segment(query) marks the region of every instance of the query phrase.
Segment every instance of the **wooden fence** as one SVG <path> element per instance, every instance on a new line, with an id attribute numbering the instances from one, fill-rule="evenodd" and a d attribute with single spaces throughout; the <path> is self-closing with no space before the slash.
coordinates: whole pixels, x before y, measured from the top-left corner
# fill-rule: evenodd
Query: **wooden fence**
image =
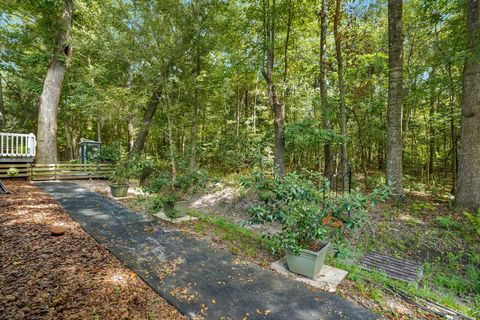
<path id="1" fill-rule="evenodd" d="M 33 180 L 56 180 L 79 179 L 102 178 L 108 178 L 112 172 L 112 165 L 108 164 L 30 164 L 0 164 L 0 178 L 24 177 Z M 8 175 L 9 168 L 16 168 L 19 173 L 15 176 Z"/>

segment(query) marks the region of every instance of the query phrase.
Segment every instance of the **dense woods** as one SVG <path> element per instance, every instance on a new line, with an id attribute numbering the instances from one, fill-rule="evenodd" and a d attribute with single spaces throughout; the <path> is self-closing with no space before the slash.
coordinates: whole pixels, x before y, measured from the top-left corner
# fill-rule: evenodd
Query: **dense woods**
<path id="1" fill-rule="evenodd" d="M 0 126 L 7 132 L 36 132 L 38 137 L 38 162 L 51 163 L 62 161 L 77 159 L 79 138 L 101 140 L 105 146 L 118 146 L 152 160 L 156 166 L 168 168 L 173 176 L 177 170 L 201 168 L 220 173 L 237 172 L 270 163 L 278 174 L 306 169 L 328 172 L 329 159 L 336 154 L 347 160 L 363 184 L 369 187 L 371 173 L 384 172 L 387 182 L 398 196 L 403 194 L 402 177 L 414 176 L 429 184 L 448 178 L 452 194 L 457 193 L 458 205 L 468 209 L 478 208 L 480 182 L 480 141 L 478 85 L 478 1 L 430 0 L 349 1 L 333 0 L 309 1 L 274 0 L 110 1 L 78 0 L 14 1 L 2 1 L 1 28 L 1 47 Z"/>
<path id="2" fill-rule="evenodd" d="M 480 312 L 480 0 L 1 0 L 0 5 L 0 133 L 35 133 L 37 140 L 35 156 L 26 143 L 36 137 L 27 134 L 16 148 L 16 155 L 2 154 L 5 164 L 0 167 L 13 190 L 27 190 L 31 182 L 18 180 L 43 168 L 56 179 L 80 171 L 85 185 L 106 197 L 111 196 L 140 215 L 163 216 L 161 228 L 183 217 L 187 223 L 174 226 L 186 233 L 265 268 L 285 254 L 295 256 L 302 251 L 323 251 L 330 265 L 349 271 L 339 290 L 344 298 L 391 319 L 438 319 L 443 305 L 477 318 Z M 367 255 L 403 261 L 415 284 L 400 282 L 360 265 Z M 1 205 L 6 230 L 10 230 L 9 214 L 23 215 L 20 205 Z M 14 164 L 19 149 L 37 164 Z M 85 153 L 84 143 L 102 147 Z M 178 216 L 177 204 L 183 203 L 184 215 Z M 43 206 L 28 205 L 42 212 Z M 14 298 L 8 300 L 15 312 Z"/>

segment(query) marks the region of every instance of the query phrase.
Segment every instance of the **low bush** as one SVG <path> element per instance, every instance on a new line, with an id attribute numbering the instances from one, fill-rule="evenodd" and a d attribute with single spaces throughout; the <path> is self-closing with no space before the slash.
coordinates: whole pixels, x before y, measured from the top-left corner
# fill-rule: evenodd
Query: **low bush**
<path id="1" fill-rule="evenodd" d="M 328 185 L 328 181 L 319 174 L 307 172 L 300 175 L 295 173 L 289 174 L 283 179 L 268 177 L 261 173 L 254 173 L 251 179 L 242 179 L 242 183 L 245 187 L 254 189 L 263 204 L 250 208 L 249 212 L 253 223 L 275 222 L 281 225 L 280 233 L 266 235 L 273 245 L 272 250 L 279 247 L 298 253 L 304 249 L 312 249 L 318 247 L 323 242 L 328 240 L 333 242 L 337 255 L 342 254 L 345 233 L 360 226 L 367 216 L 367 209 L 378 201 L 384 199 L 389 194 L 387 189 L 374 190 L 371 194 L 365 195 L 357 191 L 350 193 L 339 194 L 330 192 Z"/>

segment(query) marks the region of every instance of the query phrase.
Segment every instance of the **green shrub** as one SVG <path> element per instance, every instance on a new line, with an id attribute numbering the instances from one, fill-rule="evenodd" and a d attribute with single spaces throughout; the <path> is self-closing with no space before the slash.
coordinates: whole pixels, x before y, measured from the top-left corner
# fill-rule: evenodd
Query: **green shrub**
<path id="1" fill-rule="evenodd" d="M 150 208 L 153 212 L 158 212 L 163 209 L 165 204 L 174 204 L 176 200 L 173 196 L 158 195 L 153 198 Z"/>
<path id="2" fill-rule="evenodd" d="M 480 210 L 479 208 L 476 215 L 475 215 L 468 212 L 464 212 L 465 215 L 472 225 L 475 231 L 479 236 L 480 234 Z"/>
<path id="3" fill-rule="evenodd" d="M 102 145 L 100 149 L 100 151 L 98 155 L 98 161 L 106 163 L 114 163 L 118 162 L 124 153 L 124 147 L 120 141 L 117 141 L 113 143 L 108 145 Z"/>
<path id="4" fill-rule="evenodd" d="M 461 223 L 454 220 L 451 217 L 447 216 L 438 216 L 435 218 L 435 222 L 440 228 L 448 230 L 460 229 L 462 228 L 462 224 Z"/>
<path id="5" fill-rule="evenodd" d="M 143 187 L 144 192 L 151 193 L 156 193 L 172 185 L 172 180 L 171 180 L 169 172 L 165 171 L 160 171 L 156 173 L 151 177 L 149 184 Z"/>
<path id="6" fill-rule="evenodd" d="M 209 179 L 208 173 L 203 170 L 190 170 L 186 172 L 177 176 L 177 178 L 174 184 L 174 187 L 179 189 L 186 193 L 189 192 L 195 193 L 202 189 L 206 187 Z"/>
<path id="7" fill-rule="evenodd" d="M 115 164 L 113 168 L 112 173 L 109 180 L 116 184 L 124 184 L 128 183 L 128 180 L 135 178 L 143 171 L 146 166 L 150 165 L 149 161 L 134 155 L 128 155 L 125 153 L 123 153 Z"/>
<path id="8" fill-rule="evenodd" d="M 311 248 L 328 239 L 334 242 L 338 255 L 342 246 L 345 233 L 358 227 L 367 216 L 367 208 L 378 200 L 385 198 L 389 193 L 385 190 L 377 190 L 367 196 L 359 192 L 336 194 L 329 192 L 327 180 L 320 175 L 309 173 L 301 175 L 294 173 L 288 175 L 283 179 L 267 177 L 262 173 L 254 173 L 253 181 L 247 182 L 243 180 L 242 184 L 252 186 L 263 204 L 249 209 L 253 223 L 276 222 L 282 226 L 281 232 L 267 236 L 274 245 L 272 249 L 279 247 L 298 253 L 302 250 Z"/>

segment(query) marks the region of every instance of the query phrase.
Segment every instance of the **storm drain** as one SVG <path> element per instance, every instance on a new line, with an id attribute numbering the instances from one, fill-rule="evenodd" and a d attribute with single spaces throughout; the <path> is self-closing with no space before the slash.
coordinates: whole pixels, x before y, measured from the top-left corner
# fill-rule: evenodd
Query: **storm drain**
<path id="1" fill-rule="evenodd" d="M 413 261 L 406 260 L 374 252 L 372 252 L 364 255 L 363 259 L 360 264 L 360 267 L 372 271 L 378 271 L 383 272 L 390 277 L 398 280 L 410 282 L 418 282 L 421 278 L 423 274 L 423 270 L 422 265 Z"/>

